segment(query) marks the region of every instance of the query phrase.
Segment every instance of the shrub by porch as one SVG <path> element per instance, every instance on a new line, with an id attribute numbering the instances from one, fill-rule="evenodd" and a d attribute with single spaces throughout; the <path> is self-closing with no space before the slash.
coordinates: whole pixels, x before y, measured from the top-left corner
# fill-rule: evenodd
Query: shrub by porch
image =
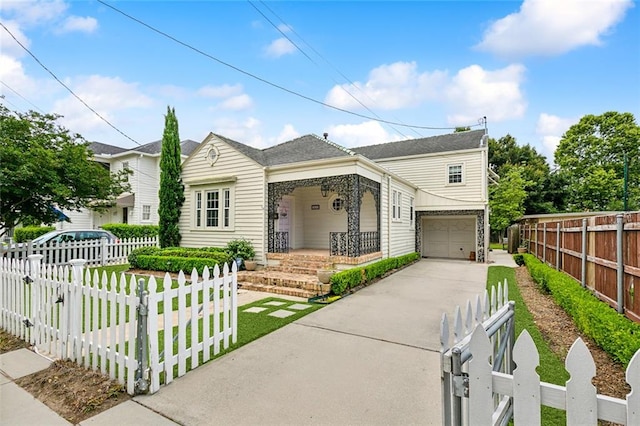
<path id="1" fill-rule="evenodd" d="M 412 263 L 420 258 L 420 254 L 416 252 L 397 257 L 384 259 L 366 266 L 354 268 L 342 271 L 335 274 L 331 277 L 331 294 L 340 295 L 349 289 L 352 289 L 361 285 L 368 285 L 374 280 L 382 276 L 389 271 L 402 267 L 408 264 Z"/>

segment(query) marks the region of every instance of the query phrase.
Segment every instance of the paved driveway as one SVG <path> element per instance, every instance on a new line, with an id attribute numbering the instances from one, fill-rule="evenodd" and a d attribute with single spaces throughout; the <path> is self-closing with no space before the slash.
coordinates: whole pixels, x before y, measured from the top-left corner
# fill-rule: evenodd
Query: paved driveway
<path id="1" fill-rule="evenodd" d="M 487 266 L 464 261 L 422 260 L 417 263 L 355 294 L 324 308 L 204 366 L 163 388 L 154 395 L 137 397 L 136 401 L 180 424 L 189 425 L 222 424 L 246 425 L 321 424 L 341 425 L 346 424 L 440 424 L 439 324 L 442 312 L 453 313 L 456 304 L 463 305 L 484 289 Z"/>

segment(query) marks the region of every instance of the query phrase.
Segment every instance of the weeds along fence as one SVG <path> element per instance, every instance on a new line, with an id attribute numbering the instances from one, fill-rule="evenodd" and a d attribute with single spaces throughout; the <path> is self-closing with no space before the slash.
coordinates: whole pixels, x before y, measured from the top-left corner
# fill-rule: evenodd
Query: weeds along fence
<path id="1" fill-rule="evenodd" d="M 34 245 L 29 242 L 19 245 L 8 246 L 0 249 L 0 255 L 8 259 L 27 259 L 30 254 L 43 254 L 43 260 L 45 264 L 60 265 L 68 264 L 71 259 L 84 259 L 87 266 L 103 266 L 127 263 L 129 254 L 135 249 L 142 247 L 158 246 L 158 237 L 146 237 L 144 238 L 135 238 L 112 241 L 105 239 L 98 239 L 42 245 Z"/>
<path id="2" fill-rule="evenodd" d="M 640 349 L 635 353 L 626 371 L 626 381 L 632 388 L 625 400 L 597 394 L 592 382 L 596 372 L 595 363 L 582 339 L 576 340 L 567 354 L 565 367 L 571 377 L 564 386 L 541 382 L 536 369 L 539 365 L 539 355 L 532 338 L 525 329 L 514 343 L 512 335 L 513 302 L 506 302 L 508 294 L 505 289 L 503 299 L 492 297 L 488 304 L 486 293 L 484 305 L 478 300 L 475 315 L 469 302 L 464 323 L 458 307 L 454 322 L 453 346 L 449 346 L 450 337 L 447 318 L 444 314 L 441 326 L 441 350 L 443 409 L 443 425 L 507 425 L 511 419 L 514 424 L 541 425 L 541 405 L 566 411 L 567 426 L 597 425 L 600 420 L 626 425 L 640 425 Z M 508 339 L 503 343 L 503 336 Z"/>
<path id="3" fill-rule="evenodd" d="M 226 264 L 221 274 L 217 264 L 211 274 L 207 268 L 201 276 L 194 270 L 188 280 L 182 271 L 175 282 L 167 273 L 160 281 L 151 276 L 147 282 L 134 276 L 99 274 L 86 269 L 83 260 L 71 260 L 69 266 L 58 267 L 41 264 L 42 255 L 31 255 L 27 261 L 0 259 L 0 328 L 30 343 L 38 352 L 53 358 L 71 360 L 87 368 L 98 370 L 125 385 L 128 393 L 156 392 L 163 383 L 168 383 L 228 348 L 237 341 L 237 265 L 231 271 Z"/>
<path id="4" fill-rule="evenodd" d="M 636 289 L 636 285 L 640 285 L 640 212 L 634 212 L 577 219 L 520 225 L 520 237 L 525 243 L 529 252 L 545 263 L 570 275 L 608 304 L 636 322 L 640 322 L 640 289 Z"/>

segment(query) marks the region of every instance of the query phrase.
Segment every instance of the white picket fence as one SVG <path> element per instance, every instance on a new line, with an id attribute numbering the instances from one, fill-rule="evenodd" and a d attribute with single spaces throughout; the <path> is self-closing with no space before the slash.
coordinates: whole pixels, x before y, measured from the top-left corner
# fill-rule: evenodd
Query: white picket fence
<path id="1" fill-rule="evenodd" d="M 591 382 L 596 373 L 595 362 L 581 338 L 575 341 L 566 357 L 565 366 L 571 377 L 565 387 L 541 382 L 536 370 L 539 364 L 539 354 L 531 337 L 525 329 L 516 341 L 510 354 L 513 370 L 505 372 L 502 366 L 495 366 L 495 343 L 486 332 L 491 330 L 492 317 L 482 320 L 477 315 L 474 320 L 468 303 L 467 318 L 463 326 L 461 314 L 456 315 L 454 345 L 449 348 L 448 324 L 443 316 L 442 338 L 443 386 L 443 401 L 452 400 L 444 393 L 458 394 L 463 400 L 460 406 L 462 415 L 457 419 L 452 413 L 453 404 L 443 404 L 443 424 L 488 425 L 505 424 L 512 418 L 515 425 L 541 425 L 541 405 L 566 411 L 567 425 L 596 426 L 599 419 L 625 425 L 640 425 L 640 349 L 635 353 L 626 370 L 626 380 L 632 390 L 624 400 L 598 394 Z M 458 380 L 445 372 L 451 369 L 451 355 L 456 352 L 468 354 Z M 499 315 L 500 307 L 495 313 Z"/>
<path id="2" fill-rule="evenodd" d="M 173 367 L 178 364 L 177 377 L 186 374 L 187 359 L 191 370 L 198 366 L 200 353 L 205 362 L 220 352 L 220 342 L 225 349 L 237 341 L 237 265 L 231 272 L 226 264 L 222 274 L 216 265 L 212 275 L 206 270 L 201 279 L 194 269 L 188 282 L 181 272 L 176 288 L 171 288 L 173 284 L 169 274 L 165 275 L 160 291 L 154 277 L 149 278 L 147 291 L 136 293 L 138 279 L 134 276 L 98 274 L 85 269 L 83 260 L 71 260 L 72 267 L 42 266 L 41 261 L 42 255 L 31 255 L 28 261 L 0 259 L 0 328 L 33 344 L 37 351 L 54 358 L 72 360 L 85 367 L 100 371 L 126 386 L 128 393 L 133 394 L 140 385 L 140 380 L 147 381 L 142 388 L 154 392 L 160 388 L 162 372 L 166 384 L 174 378 Z M 141 310 L 146 314 L 146 329 L 139 330 Z M 144 342 L 144 333 L 149 337 L 142 352 L 138 342 Z M 174 351 L 174 336 L 178 337 L 177 349 Z M 191 338 L 188 342 L 184 339 L 190 332 Z M 198 338 L 202 328 L 203 339 Z"/>
<path id="3" fill-rule="evenodd" d="M 141 238 L 121 239 L 113 242 L 103 239 L 76 241 L 56 244 L 34 245 L 27 243 L 20 245 L 9 246 L 1 250 L 0 254 L 7 259 L 27 259 L 30 254 L 43 254 L 43 260 L 45 264 L 60 265 L 68 264 L 71 259 L 85 259 L 87 266 L 101 266 L 127 263 L 129 254 L 135 249 L 142 247 L 157 246 L 158 242 L 157 236 Z"/>

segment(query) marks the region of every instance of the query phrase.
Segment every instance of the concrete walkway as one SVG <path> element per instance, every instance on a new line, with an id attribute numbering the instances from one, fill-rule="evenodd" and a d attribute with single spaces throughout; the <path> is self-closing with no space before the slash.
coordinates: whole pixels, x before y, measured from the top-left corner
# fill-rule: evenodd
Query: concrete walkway
<path id="1" fill-rule="evenodd" d="M 136 397 L 135 401 L 183 425 L 224 424 L 252 425 L 315 424 L 440 424 L 439 322 L 443 311 L 452 314 L 456 304 L 462 305 L 484 290 L 487 266 L 466 261 L 423 260 L 334 304 L 328 306 L 198 369 L 149 396 Z"/>
<path id="2" fill-rule="evenodd" d="M 188 425 L 223 424 L 251 425 L 320 424 L 441 424 L 440 405 L 439 323 L 443 311 L 452 315 L 456 305 L 463 305 L 484 290 L 488 265 L 464 261 L 425 259 L 383 280 L 199 368 L 149 396 L 140 396 L 84 421 L 81 425 Z M 22 350 L 0 355 L 0 424 L 69 424 L 13 383 L 12 379 L 46 368 L 47 362 L 33 352 Z M 499 250 L 489 253 L 490 265 L 516 266 L 510 254 Z M 246 299 L 253 300 L 263 295 L 250 293 Z"/>

